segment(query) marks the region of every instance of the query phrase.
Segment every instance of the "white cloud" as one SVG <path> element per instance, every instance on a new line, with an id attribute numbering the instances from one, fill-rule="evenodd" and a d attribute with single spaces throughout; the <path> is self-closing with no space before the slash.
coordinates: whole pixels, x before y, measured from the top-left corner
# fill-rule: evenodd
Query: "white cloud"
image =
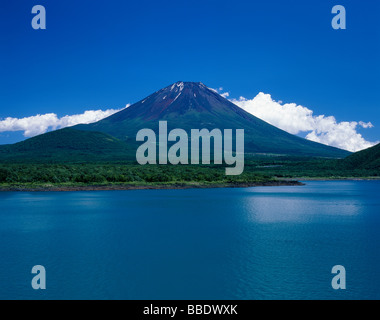
<path id="1" fill-rule="evenodd" d="M 355 152 L 372 146 L 378 143 L 366 141 L 361 134 L 357 132 L 358 127 L 367 128 L 372 128 L 373 124 L 369 122 L 367 123 L 361 121 L 341 122 L 337 122 L 334 116 L 313 115 L 313 111 L 305 107 L 292 103 L 286 103 L 284 104 L 280 101 L 274 101 L 270 94 L 265 94 L 261 92 L 254 98 L 248 99 L 241 97 L 238 99 L 229 99 L 234 103 L 246 111 L 271 124 L 292 134 L 307 133 L 306 139 L 332 146 Z"/>
<path id="2" fill-rule="evenodd" d="M 86 124 L 95 122 L 107 117 L 121 110 L 113 109 L 108 109 L 106 110 L 88 110 L 81 114 L 69 115 L 59 118 L 55 113 L 51 113 L 21 118 L 16 118 L 8 117 L 0 121 L 0 132 L 19 131 L 23 131 L 25 137 L 32 137 L 46 132 L 50 130 L 54 130 L 79 124 Z M 129 105 L 126 105 L 127 108 Z"/>
<path id="3" fill-rule="evenodd" d="M 221 96 L 225 98 L 229 97 L 230 93 L 229 95 L 229 92 L 221 92 L 223 91 L 223 87 L 219 87 L 218 89 L 210 88 L 209 89 L 221 95 Z"/>
<path id="4" fill-rule="evenodd" d="M 372 128 L 375 126 L 370 122 L 366 123 L 361 121 L 359 121 L 359 125 L 363 127 L 364 128 Z"/>

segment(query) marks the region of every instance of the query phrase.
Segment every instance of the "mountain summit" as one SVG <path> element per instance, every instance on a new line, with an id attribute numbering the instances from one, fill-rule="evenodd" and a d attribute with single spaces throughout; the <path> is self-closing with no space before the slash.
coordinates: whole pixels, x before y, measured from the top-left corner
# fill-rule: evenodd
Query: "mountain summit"
<path id="1" fill-rule="evenodd" d="M 351 153 L 347 151 L 310 141 L 288 133 L 256 117 L 240 108 L 200 82 L 176 82 L 152 94 L 140 101 L 96 123 L 79 125 L 44 134 L 13 145 L 4 146 L 0 147 L 0 160 L 5 159 L 9 160 L 31 158 L 43 161 L 59 162 L 63 159 L 80 159 L 80 161 L 120 160 L 124 157 L 130 159 L 134 158 L 137 150 L 136 134 L 140 129 L 149 128 L 158 133 L 159 121 L 167 121 L 168 131 L 180 127 L 188 132 L 192 129 L 206 129 L 211 130 L 217 128 L 221 130 L 228 129 L 244 129 L 245 149 L 245 154 L 267 154 L 340 158 L 345 157 Z"/>
<path id="2" fill-rule="evenodd" d="M 108 118 L 111 121 L 119 121 L 125 118 L 139 118 L 147 121 L 154 120 L 167 120 L 174 119 L 178 117 L 182 117 L 189 113 L 199 113 L 200 116 L 210 113 L 216 116 L 223 112 L 233 112 L 244 116 L 244 112 L 238 107 L 230 102 L 214 91 L 210 89 L 200 82 L 177 82 L 154 93 L 124 110 Z"/>

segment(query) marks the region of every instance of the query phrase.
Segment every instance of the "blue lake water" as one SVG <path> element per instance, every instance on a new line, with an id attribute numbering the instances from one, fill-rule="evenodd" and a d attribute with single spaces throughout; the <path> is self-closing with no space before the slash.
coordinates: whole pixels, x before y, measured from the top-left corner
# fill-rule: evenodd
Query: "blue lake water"
<path id="1" fill-rule="evenodd" d="M 380 181 L 331 181 L 326 182 L 307 182 L 306 186 L 221 189 L 155 190 L 29 193 L 25 192 L 0 192 L 0 299 L 380 299 Z M 46 269 L 46 290 L 33 290 L 31 285 L 33 265 L 43 265 Z M 333 290 L 331 285 L 333 265 L 343 265 L 346 270 L 346 290 Z"/>

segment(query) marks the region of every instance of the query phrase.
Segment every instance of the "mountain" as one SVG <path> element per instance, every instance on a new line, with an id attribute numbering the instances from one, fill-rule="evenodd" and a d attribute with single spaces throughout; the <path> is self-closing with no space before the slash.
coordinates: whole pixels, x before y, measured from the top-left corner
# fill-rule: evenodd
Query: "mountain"
<path id="1" fill-rule="evenodd" d="M 343 163 L 346 167 L 354 169 L 380 169 L 380 143 L 374 146 L 358 152 L 352 154 L 346 158 L 342 160 Z"/>
<path id="2" fill-rule="evenodd" d="M 119 160 L 121 156 L 133 160 L 137 148 L 136 135 L 139 130 L 145 128 L 153 129 L 157 134 L 159 121 L 163 120 L 167 121 L 168 131 L 175 128 L 185 129 L 190 134 L 190 129 L 245 129 L 245 154 L 268 154 L 343 158 L 351 153 L 346 151 L 307 140 L 283 131 L 248 113 L 201 83 L 187 82 L 177 82 L 152 94 L 144 99 L 96 123 L 79 125 L 66 129 L 59 130 L 41 135 L 16 144 L 0 147 L 0 159 L 25 159 L 30 156 L 35 159 L 46 159 L 59 162 L 66 156 L 74 160 L 98 161 L 106 159 L 111 159 Z"/>
<path id="3" fill-rule="evenodd" d="M 165 119 L 168 123 L 168 129 L 181 128 L 188 132 L 192 129 L 199 129 L 206 128 L 210 130 L 215 128 L 224 129 L 245 129 L 245 153 L 263 153 L 341 158 L 351 154 L 346 151 L 310 141 L 288 133 L 271 125 L 248 113 L 201 83 L 187 82 L 177 82 L 152 94 L 144 99 L 109 117 L 93 124 L 76 126 L 76 129 L 105 132 L 131 144 L 135 143 L 136 133 L 143 128 L 149 128 L 158 133 L 158 122 Z"/>

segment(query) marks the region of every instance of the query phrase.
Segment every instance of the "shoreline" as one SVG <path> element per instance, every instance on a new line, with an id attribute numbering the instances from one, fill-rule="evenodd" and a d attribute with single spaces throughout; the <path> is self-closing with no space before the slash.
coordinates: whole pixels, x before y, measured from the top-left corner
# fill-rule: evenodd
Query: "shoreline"
<path id="1" fill-rule="evenodd" d="M 290 182 L 291 180 L 304 181 L 379 181 L 380 179 L 380 177 L 330 177 L 296 177 L 294 178 L 289 178 Z M 281 178 L 285 181 L 287 181 L 287 178 Z"/>
<path id="2" fill-rule="evenodd" d="M 193 182 L 181 183 L 170 183 L 135 184 L 113 184 L 73 185 L 55 185 L 49 184 L 33 185 L 29 186 L 25 185 L 0 185 L 0 192 L 52 192 L 95 191 L 112 191 L 135 190 L 152 190 L 197 189 L 222 188 L 243 188 L 269 186 L 303 186 L 308 181 L 380 181 L 380 177 L 330 177 L 297 177 L 295 178 L 281 178 L 281 180 L 277 180 L 258 182 L 244 182 L 222 183 L 197 183 Z"/>
<path id="3" fill-rule="evenodd" d="M 55 186 L 51 185 L 31 186 L 30 187 L 21 185 L 9 186 L 0 186 L 0 192 L 51 192 L 84 191 L 112 191 L 135 190 L 149 190 L 190 189 L 222 188 L 242 188 L 266 186 L 302 186 L 306 184 L 295 180 L 280 180 L 278 181 L 256 182 L 248 183 L 250 182 L 234 183 L 212 183 L 208 184 L 194 183 L 184 183 L 162 184 L 139 185 L 137 184 L 124 184 L 116 185 L 118 184 L 104 185 L 89 185 L 67 186 Z"/>

